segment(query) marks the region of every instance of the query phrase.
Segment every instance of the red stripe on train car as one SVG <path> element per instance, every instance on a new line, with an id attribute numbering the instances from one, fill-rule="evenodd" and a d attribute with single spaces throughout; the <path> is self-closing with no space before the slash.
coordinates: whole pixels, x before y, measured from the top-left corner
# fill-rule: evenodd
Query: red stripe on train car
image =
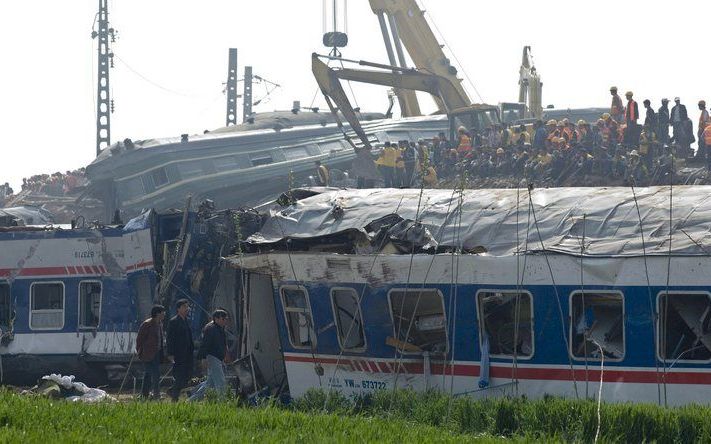
<path id="1" fill-rule="evenodd" d="M 617 369 L 609 367 L 604 370 L 603 378 L 604 382 L 631 383 L 658 383 L 683 384 L 711 384 L 711 371 L 698 372 L 680 371 L 666 372 L 651 370 L 641 370 Z M 586 373 L 585 369 L 576 369 L 572 373 L 570 369 L 546 367 L 539 368 L 519 367 L 515 370 L 511 367 L 491 366 L 490 371 L 490 377 L 512 379 L 514 376 L 519 379 L 548 380 L 556 380 L 573 381 L 573 373 L 577 381 L 585 381 Z M 433 375 L 440 375 L 444 373 L 457 376 L 480 376 L 480 367 L 476 364 L 461 364 L 449 365 L 435 364 L 431 366 Z M 379 362 L 380 368 L 391 367 L 393 373 L 400 365 L 400 371 L 413 374 L 423 374 L 423 365 L 416 363 L 400 363 L 396 361 Z M 314 362 L 312 357 L 286 356 L 284 360 L 292 362 Z M 587 374 L 587 381 L 600 381 L 600 370 L 588 369 Z M 337 360 L 332 358 L 316 358 L 317 361 L 326 364 L 335 364 Z"/>

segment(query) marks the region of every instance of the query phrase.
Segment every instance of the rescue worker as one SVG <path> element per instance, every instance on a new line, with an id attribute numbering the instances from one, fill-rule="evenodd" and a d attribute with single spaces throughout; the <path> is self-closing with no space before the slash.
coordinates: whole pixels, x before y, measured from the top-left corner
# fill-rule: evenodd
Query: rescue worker
<path id="1" fill-rule="evenodd" d="M 430 187 L 434 187 L 437 183 L 438 182 L 437 173 L 435 169 L 432 165 L 428 165 L 424 173 L 424 175 L 423 179 L 426 186 Z"/>
<path id="2" fill-rule="evenodd" d="M 537 120 L 534 124 L 534 131 L 535 129 L 532 145 L 533 149 L 538 149 L 544 146 L 548 133 L 546 129 L 541 120 Z"/>
<path id="3" fill-rule="evenodd" d="M 617 92 L 619 91 L 615 85 L 610 88 L 610 92 L 612 96 L 611 108 L 610 109 L 610 114 L 613 119 L 618 122 L 622 122 L 624 115 L 624 107 L 621 99 Z"/>
<path id="4" fill-rule="evenodd" d="M 328 186 L 330 177 L 329 171 L 325 165 L 322 165 L 321 161 L 316 161 L 315 163 L 317 170 L 317 184 L 320 186 Z"/>
<path id="5" fill-rule="evenodd" d="M 639 150 L 639 154 L 641 158 L 648 170 L 652 168 L 654 155 L 654 149 L 656 142 L 656 138 L 652 126 L 645 124 L 642 132 L 640 135 Z"/>
<path id="6" fill-rule="evenodd" d="M 698 149 L 696 155 L 696 159 L 705 159 L 707 151 L 708 145 L 706 145 L 703 135 L 704 131 L 706 127 L 710 122 L 709 113 L 706 108 L 706 104 L 704 100 L 700 100 L 698 103 L 698 107 L 700 111 L 700 114 L 697 132 L 698 145 Z"/>
<path id="7" fill-rule="evenodd" d="M 652 131 L 656 133 L 658 127 L 657 118 L 656 114 L 651 106 L 651 102 L 648 98 L 643 101 L 643 104 L 646 110 L 644 125 L 649 127 Z"/>
<path id="8" fill-rule="evenodd" d="M 657 114 L 657 118 L 658 126 L 657 135 L 658 141 L 662 144 L 666 144 L 669 140 L 669 134 L 670 112 L 668 106 L 669 99 L 664 98 L 661 100 L 662 106 L 658 110 Z"/>
<path id="9" fill-rule="evenodd" d="M 395 170 L 398 155 L 396 150 L 389 141 L 385 142 L 383 150 L 377 162 L 379 169 L 384 180 L 384 187 L 391 188 L 394 186 Z"/>
<path id="10" fill-rule="evenodd" d="M 711 147 L 711 124 L 707 124 L 702 135 L 702 137 L 704 141 L 706 147 Z M 709 155 L 709 150 L 707 150 L 707 168 L 711 168 L 711 155 Z"/>
<path id="11" fill-rule="evenodd" d="M 460 126 L 458 129 L 458 141 L 457 150 L 460 155 L 465 155 L 472 151 L 472 141 L 470 136 L 464 126 Z"/>
<path id="12" fill-rule="evenodd" d="M 394 187 L 400 187 L 404 186 L 405 169 L 405 165 L 403 157 L 404 148 L 401 143 L 396 147 L 394 147 L 396 151 L 396 164 L 394 182 Z"/>
<path id="13" fill-rule="evenodd" d="M 522 145 L 531 143 L 530 135 L 527 131 L 525 125 L 521 124 L 517 129 L 515 133 L 514 139 L 513 141 L 515 145 Z"/>
<path id="14" fill-rule="evenodd" d="M 678 144 L 686 157 L 690 148 L 690 143 L 689 139 L 692 134 L 687 134 L 685 130 L 686 122 L 688 118 L 687 110 L 685 105 L 681 104 L 679 96 L 674 98 L 675 106 L 671 109 L 670 116 L 670 122 L 673 129 L 673 133 L 672 137 L 674 142 Z"/>
<path id="15" fill-rule="evenodd" d="M 639 111 L 637 102 L 633 98 L 633 93 L 629 90 L 625 95 L 628 102 L 625 111 L 625 123 L 626 127 L 624 132 L 623 143 L 627 146 L 637 146 L 639 141 L 637 122 L 639 118 Z"/>

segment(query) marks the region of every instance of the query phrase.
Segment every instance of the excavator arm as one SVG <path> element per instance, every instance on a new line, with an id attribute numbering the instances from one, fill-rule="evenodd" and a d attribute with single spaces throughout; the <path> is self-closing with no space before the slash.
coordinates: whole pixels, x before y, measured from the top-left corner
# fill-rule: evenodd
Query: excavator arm
<path id="1" fill-rule="evenodd" d="M 444 107 L 442 111 L 448 114 L 454 110 L 470 106 L 470 103 L 463 98 L 449 79 L 436 75 L 423 73 L 418 71 L 362 61 L 356 62 L 362 66 L 367 66 L 390 70 L 388 71 L 360 70 L 347 68 L 339 69 L 333 69 L 321 60 L 321 56 L 315 53 L 312 56 L 312 70 L 321 91 L 324 95 L 333 113 L 340 112 L 363 143 L 365 148 L 370 148 L 370 144 L 355 112 L 340 82 L 342 80 L 354 81 L 391 87 L 405 90 L 426 92 L 439 99 Z"/>
<path id="2" fill-rule="evenodd" d="M 521 65 L 519 72 L 519 103 L 527 103 L 528 111 L 530 117 L 541 118 L 542 114 L 542 84 L 540 76 L 533 65 L 530 46 L 524 46 Z"/>

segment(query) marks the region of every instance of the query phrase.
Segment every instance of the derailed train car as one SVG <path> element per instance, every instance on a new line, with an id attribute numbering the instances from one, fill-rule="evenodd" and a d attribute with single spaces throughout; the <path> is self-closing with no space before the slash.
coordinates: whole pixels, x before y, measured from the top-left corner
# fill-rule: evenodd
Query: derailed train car
<path id="1" fill-rule="evenodd" d="M 209 310 L 218 305 L 234 313 L 234 297 L 223 300 L 216 296 L 220 271 L 220 257 L 228 253 L 235 244 L 234 214 L 230 211 L 215 211 L 207 204 L 194 211 L 146 212 L 124 225 L 59 227 L 55 226 L 0 226 L 0 384 L 32 384 L 41 376 L 50 373 L 74 374 L 85 381 L 100 382 L 122 378 L 134 357 L 136 333 L 141 322 L 148 317 L 153 304 L 160 303 L 172 309 L 177 298 L 190 298 L 194 307 L 190 320 L 196 338 L 207 319 Z"/>
<path id="2" fill-rule="evenodd" d="M 227 259 L 241 280 L 240 303 L 244 308 L 241 327 L 242 351 L 255 357 L 266 384 L 287 385 L 291 396 L 298 396 L 311 388 L 334 389 L 350 395 L 392 388 L 434 389 L 476 397 L 522 395 L 535 398 L 549 395 L 583 398 L 601 395 L 605 401 L 671 404 L 708 403 L 711 398 L 711 241 L 711 186 L 644 188 L 591 188 L 479 190 L 314 190 L 311 195 L 272 211 L 260 231 L 246 240 L 240 253 Z M 282 361 L 287 375 L 281 375 L 272 368 Z"/>

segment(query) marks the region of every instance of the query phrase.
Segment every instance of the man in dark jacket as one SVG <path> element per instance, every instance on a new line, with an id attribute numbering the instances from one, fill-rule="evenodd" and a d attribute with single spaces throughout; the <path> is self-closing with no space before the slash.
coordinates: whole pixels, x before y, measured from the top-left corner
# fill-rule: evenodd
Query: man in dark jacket
<path id="1" fill-rule="evenodd" d="M 176 304 L 176 308 L 177 314 L 170 320 L 168 325 L 167 346 L 168 357 L 173 361 L 172 371 L 174 382 L 168 392 L 173 401 L 177 401 L 180 395 L 181 390 L 186 387 L 191 375 L 193 364 L 193 355 L 194 347 L 191 329 L 187 319 L 190 308 L 188 299 L 179 299 Z"/>
<path id="2" fill-rule="evenodd" d="M 142 398 L 148 398 L 151 391 L 153 399 L 160 399 L 160 366 L 163 355 L 163 329 L 162 322 L 165 317 L 165 308 L 160 305 L 154 305 L 151 310 L 151 318 L 145 320 L 140 327 L 136 339 L 136 349 L 139 360 L 143 362 L 145 367 L 142 385 Z"/>
<path id="3" fill-rule="evenodd" d="M 224 328 L 228 319 L 228 315 L 226 311 L 220 309 L 213 311 L 212 321 L 203 328 L 202 341 L 198 351 L 197 358 L 200 360 L 205 359 L 207 362 L 207 379 L 202 383 L 198 387 L 189 399 L 190 401 L 194 401 L 202 399 L 208 389 L 213 389 L 219 394 L 223 394 L 226 390 L 226 383 L 223 366 L 223 362 L 225 358 L 227 349 L 226 336 Z"/>
<path id="4" fill-rule="evenodd" d="M 658 110 L 657 117 L 658 127 L 657 136 L 658 142 L 662 144 L 666 144 L 669 140 L 669 131 L 670 115 L 668 105 L 668 99 L 664 98 L 661 100 L 662 106 Z"/>
<path id="5" fill-rule="evenodd" d="M 675 106 L 671 109 L 670 120 L 673 130 L 673 141 L 677 143 L 682 150 L 684 156 L 688 155 L 689 146 L 691 142 L 689 137 L 691 133 L 687 134 L 685 126 L 688 119 L 687 109 L 684 105 L 680 103 L 680 97 L 675 97 Z"/>

